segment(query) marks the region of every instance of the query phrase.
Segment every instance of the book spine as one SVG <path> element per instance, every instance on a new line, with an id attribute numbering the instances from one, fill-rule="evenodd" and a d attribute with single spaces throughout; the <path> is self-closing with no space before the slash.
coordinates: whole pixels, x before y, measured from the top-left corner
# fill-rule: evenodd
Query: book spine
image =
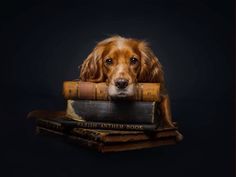
<path id="1" fill-rule="evenodd" d="M 63 92 L 64 98 L 68 100 L 70 99 L 89 100 L 110 100 L 110 98 L 108 95 L 108 85 L 105 83 L 94 83 L 90 82 L 74 81 L 65 81 L 63 84 Z M 134 96 L 129 98 L 127 99 L 129 100 L 142 101 L 159 101 L 160 99 L 160 83 L 137 83 L 136 86 L 136 91 Z"/>
<path id="2" fill-rule="evenodd" d="M 98 129 L 118 130 L 130 130 L 147 131 L 156 131 L 157 129 L 157 125 L 153 124 L 147 125 L 149 124 L 125 124 L 109 123 L 93 122 L 83 121 L 79 121 L 75 124 L 77 124 L 77 127 L 85 128 Z"/>
<path id="3" fill-rule="evenodd" d="M 72 135 L 68 135 L 55 131 L 41 127 L 37 127 L 37 132 L 38 134 L 49 135 L 57 136 L 62 138 L 68 142 L 71 143 L 76 144 L 82 147 L 88 148 L 103 153 L 116 152 L 134 150 L 149 148 L 157 147 L 159 146 L 176 144 L 177 142 L 175 137 L 169 137 L 161 138 L 154 140 L 148 140 L 131 142 L 123 143 L 104 143 L 91 140 L 81 137 Z"/>
<path id="4" fill-rule="evenodd" d="M 157 122 L 159 115 L 157 107 L 158 102 L 128 102 L 100 101 L 78 100 L 68 100 L 67 105 L 66 116 L 67 116 L 75 120 L 82 120 L 98 122 L 105 122 L 120 123 L 143 124 L 152 124 Z"/>
<path id="5" fill-rule="evenodd" d="M 156 131 L 157 129 L 157 125 L 155 124 L 125 124 L 107 123 L 99 122 L 81 121 L 67 120 L 58 118 L 57 120 L 39 119 L 37 119 L 37 125 L 42 127 L 47 128 L 58 131 L 62 132 L 66 132 L 71 130 L 74 128 L 83 128 L 98 129 L 117 130 L 129 130 L 148 131 Z"/>
<path id="6" fill-rule="evenodd" d="M 94 141 L 92 140 L 85 139 L 81 137 L 71 135 L 67 135 L 57 130 L 53 130 L 39 126 L 37 126 L 36 129 L 36 133 L 39 135 L 43 135 L 56 136 L 60 137 L 70 143 L 77 144 L 80 146 L 91 149 L 95 150 L 99 152 L 102 152 L 103 148 L 103 143 Z"/>
<path id="7" fill-rule="evenodd" d="M 54 120 L 44 119 L 37 119 L 36 122 L 37 126 L 38 126 L 42 127 L 47 128 L 61 132 L 64 132 L 65 130 L 65 126 L 61 125 L 63 124 L 59 122 Z"/>
<path id="8" fill-rule="evenodd" d="M 48 128 L 43 126 L 37 125 L 36 128 L 36 134 L 41 134 L 46 135 L 50 134 L 53 135 L 57 135 L 66 136 L 65 133 L 59 130 L 56 130 Z"/>
<path id="9" fill-rule="evenodd" d="M 129 130 L 146 131 L 156 131 L 158 126 L 157 124 L 130 124 L 112 123 L 101 122 L 83 121 L 77 121 L 63 120 L 59 120 L 62 126 L 70 128 L 70 127 L 77 128 L 86 128 L 95 129 L 120 130 Z"/>

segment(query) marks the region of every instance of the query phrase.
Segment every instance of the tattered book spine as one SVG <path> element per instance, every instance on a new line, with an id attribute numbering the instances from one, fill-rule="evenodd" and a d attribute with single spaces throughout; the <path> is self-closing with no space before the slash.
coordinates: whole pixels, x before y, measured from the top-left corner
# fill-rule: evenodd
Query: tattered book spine
<path id="1" fill-rule="evenodd" d="M 65 81 L 63 84 L 63 94 L 65 99 L 82 100 L 110 100 L 110 98 L 108 95 L 108 87 L 107 83 L 104 82 L 100 83 L 84 82 L 80 81 Z M 136 86 L 136 91 L 134 96 L 129 98 L 128 100 L 139 101 L 159 101 L 160 99 L 160 83 L 137 83 Z"/>
<path id="2" fill-rule="evenodd" d="M 67 108 L 66 115 L 72 119 L 78 121 L 82 120 L 98 122 L 120 123 L 125 124 L 157 124 L 160 119 L 160 115 L 157 102 L 132 102 L 124 101 L 126 102 L 110 101 L 100 101 L 80 100 L 67 100 Z"/>
<path id="3" fill-rule="evenodd" d="M 38 126 L 51 129 L 51 130 L 55 130 L 61 132 L 65 132 L 66 128 L 66 126 L 63 126 L 63 122 L 62 124 L 61 122 L 56 120 L 55 118 L 55 120 L 45 119 L 41 118 L 43 119 L 38 119 L 36 120 L 37 126 Z"/>
<path id="4" fill-rule="evenodd" d="M 81 121 L 67 120 L 63 118 L 60 118 L 52 120 L 48 119 L 37 119 L 37 125 L 43 127 L 55 130 L 62 132 L 66 132 L 70 131 L 74 128 L 83 128 L 98 129 L 117 130 L 127 130 L 146 131 L 156 131 L 157 129 L 157 125 L 155 124 L 125 124 L 109 123 L 99 122 Z"/>
<path id="5" fill-rule="evenodd" d="M 100 129 L 117 130 L 130 130 L 147 131 L 156 131 L 157 129 L 157 125 L 155 124 L 125 124 L 111 123 L 97 122 L 79 121 L 77 123 L 77 127 L 89 128 L 94 129 Z"/>
<path id="6" fill-rule="evenodd" d="M 132 142 L 116 143 L 105 143 L 85 138 L 78 136 L 72 135 L 68 135 L 57 131 L 53 131 L 49 129 L 41 127 L 37 127 L 37 132 L 38 134 L 51 135 L 56 135 L 63 138 L 68 142 L 74 143 L 79 145 L 80 146 L 95 150 L 99 152 L 106 153 L 113 152 L 117 152 L 124 151 L 141 149 L 157 147 L 159 146 L 166 145 L 176 144 L 177 143 L 176 138 L 175 136 L 172 136 L 160 138 L 153 140 L 136 141 Z"/>

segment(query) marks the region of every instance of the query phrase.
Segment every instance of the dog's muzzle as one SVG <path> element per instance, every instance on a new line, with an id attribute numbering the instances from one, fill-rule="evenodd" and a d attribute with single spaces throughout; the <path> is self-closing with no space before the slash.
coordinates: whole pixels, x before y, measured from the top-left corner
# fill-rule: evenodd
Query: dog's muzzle
<path id="1" fill-rule="evenodd" d="M 115 86 L 119 89 L 125 89 L 128 85 L 128 80 L 126 79 L 118 78 L 120 79 L 116 79 L 115 82 Z"/>
<path id="2" fill-rule="evenodd" d="M 108 93 L 110 97 L 115 98 L 124 98 L 134 96 L 135 90 L 135 85 L 133 83 L 131 84 L 130 85 L 127 79 L 119 78 L 114 81 L 114 84 L 110 84 L 108 88 Z"/>

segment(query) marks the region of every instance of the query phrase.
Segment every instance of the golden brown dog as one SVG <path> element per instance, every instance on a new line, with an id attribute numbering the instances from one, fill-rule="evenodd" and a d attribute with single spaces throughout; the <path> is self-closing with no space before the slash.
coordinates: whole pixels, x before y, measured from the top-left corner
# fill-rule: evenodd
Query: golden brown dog
<path id="1" fill-rule="evenodd" d="M 161 97 L 160 108 L 163 119 L 163 126 L 168 127 L 173 126 L 172 121 L 169 98 L 166 90 L 165 85 L 164 77 L 162 67 L 159 61 L 145 41 L 117 36 L 113 36 L 102 41 L 97 44 L 93 50 L 85 60 L 81 66 L 80 77 L 81 81 L 102 82 L 108 82 L 108 93 L 110 97 L 117 98 L 122 98 L 126 97 L 133 96 L 135 92 L 135 83 L 140 82 L 156 82 L 161 83 Z"/>

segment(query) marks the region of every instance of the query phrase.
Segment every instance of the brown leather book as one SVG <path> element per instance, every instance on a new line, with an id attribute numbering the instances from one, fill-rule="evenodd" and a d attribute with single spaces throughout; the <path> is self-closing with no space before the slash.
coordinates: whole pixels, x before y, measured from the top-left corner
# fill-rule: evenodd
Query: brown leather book
<path id="1" fill-rule="evenodd" d="M 72 135 L 77 136 L 88 139 L 100 142 L 106 143 L 123 142 L 121 143 L 128 142 L 150 140 L 168 137 L 176 137 L 176 141 L 180 141 L 181 139 L 181 135 L 182 134 L 178 133 L 177 128 L 162 129 L 158 129 L 154 132 L 136 131 L 113 130 L 90 129 L 84 128 L 74 128 L 72 132 L 71 133 Z"/>
<path id="2" fill-rule="evenodd" d="M 178 131 L 178 127 L 165 129 L 160 127 L 156 129 L 156 131 L 151 132 L 132 130 L 133 131 L 123 130 L 106 130 L 91 128 L 85 128 L 77 127 L 75 121 L 68 119 L 62 117 L 66 116 L 64 111 L 49 111 L 37 110 L 39 111 L 34 111 L 28 114 L 28 118 L 35 118 L 37 121 L 36 133 L 40 134 L 61 137 L 65 140 L 74 143 L 78 144 L 78 145 L 104 153 L 111 152 L 115 152 L 141 149 L 148 148 L 158 147 L 158 146 L 175 144 L 182 140 L 182 135 Z M 176 123 L 173 124 L 176 125 Z"/>
<path id="3" fill-rule="evenodd" d="M 74 100 L 78 99 L 83 100 L 110 100 L 110 98 L 108 95 L 108 91 L 107 93 L 108 86 L 105 82 L 99 83 L 86 82 L 78 81 L 65 81 L 63 84 L 63 94 L 65 99 L 70 99 Z M 129 99 L 129 100 L 142 101 L 151 101 L 149 102 L 155 101 L 159 101 L 160 97 L 160 83 L 137 83 L 136 86 L 136 92 L 134 96 L 130 98 Z"/>
<path id="4" fill-rule="evenodd" d="M 109 142 L 107 143 L 80 136 L 71 134 L 69 134 L 56 130 L 50 129 L 43 127 L 37 126 L 36 129 L 36 133 L 40 135 L 49 135 L 58 137 L 58 136 L 63 138 L 68 142 L 76 144 L 83 147 L 95 150 L 99 152 L 105 153 L 114 152 L 126 151 L 144 149 L 148 148 L 152 148 L 165 145 L 171 145 L 179 143 L 176 137 L 177 134 L 151 139 L 133 141 L 119 142 Z M 123 135 L 124 137 L 127 135 Z"/>
<path id="5" fill-rule="evenodd" d="M 69 140 L 73 143 L 77 143 L 80 146 L 98 151 L 98 152 L 105 153 L 119 152 L 124 151 L 137 150 L 157 147 L 165 145 L 173 145 L 177 143 L 176 140 L 175 136 L 156 139 L 140 141 L 127 142 L 123 143 L 110 143 L 108 144 L 91 140 L 80 137 L 74 136 L 70 135 L 72 136 L 69 136 Z"/>

